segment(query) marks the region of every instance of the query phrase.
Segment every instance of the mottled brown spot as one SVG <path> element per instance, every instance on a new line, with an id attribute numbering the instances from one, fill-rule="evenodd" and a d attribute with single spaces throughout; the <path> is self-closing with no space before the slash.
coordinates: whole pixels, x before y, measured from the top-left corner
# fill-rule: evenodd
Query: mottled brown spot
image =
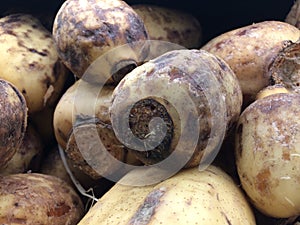
<path id="1" fill-rule="evenodd" d="M 37 62 L 34 62 L 29 64 L 29 69 L 31 70 L 35 69 L 38 64 Z"/>
<path id="2" fill-rule="evenodd" d="M 13 30 L 7 29 L 3 32 L 5 33 L 13 36 L 18 36 L 16 34 Z"/>
<path id="3" fill-rule="evenodd" d="M 291 160 L 290 155 L 290 154 L 289 150 L 284 150 L 282 154 L 282 159 L 288 161 L 290 161 Z"/>
<path id="4" fill-rule="evenodd" d="M 237 36 L 242 36 L 247 35 L 254 30 L 260 27 L 256 26 L 251 26 L 249 27 L 248 27 L 244 29 L 243 29 L 236 33 Z"/>
<path id="5" fill-rule="evenodd" d="M 170 78 L 170 81 L 173 81 L 175 79 L 181 78 L 185 76 L 185 73 L 179 69 L 174 67 L 172 67 L 170 71 L 169 70 L 168 74 Z"/>
<path id="6" fill-rule="evenodd" d="M 60 217 L 68 213 L 69 213 L 70 209 L 71 209 L 70 206 L 66 205 L 65 202 L 59 202 L 61 203 L 57 203 L 52 209 L 51 207 L 47 213 L 48 216 L 51 217 Z"/>
<path id="7" fill-rule="evenodd" d="M 192 204 L 192 199 L 194 198 L 191 197 L 184 202 L 189 206 L 193 205 Z"/>
<path id="8" fill-rule="evenodd" d="M 269 185 L 271 173 L 269 168 L 263 168 L 256 176 L 255 185 L 258 191 L 259 191 L 264 194 L 267 194 L 269 191 Z"/>

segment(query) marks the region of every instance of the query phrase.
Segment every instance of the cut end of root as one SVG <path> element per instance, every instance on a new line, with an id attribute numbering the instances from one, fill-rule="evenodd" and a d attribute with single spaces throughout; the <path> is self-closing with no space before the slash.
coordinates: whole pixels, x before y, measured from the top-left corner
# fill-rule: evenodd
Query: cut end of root
<path id="1" fill-rule="evenodd" d="M 146 142 L 142 142 L 136 144 L 141 145 L 136 147 L 142 151 L 137 151 L 133 150 L 133 152 L 137 157 L 139 159 L 146 164 L 151 164 L 159 162 L 163 160 L 171 154 L 170 146 L 173 138 L 174 126 L 172 119 L 163 105 L 157 101 L 153 99 L 144 99 L 137 102 L 132 108 L 130 112 L 129 125 L 132 132 L 136 137 L 142 141 L 146 139 L 150 141 Z M 157 137 L 164 137 L 161 143 L 156 143 Z M 155 123 L 153 119 L 157 118 L 161 118 L 161 123 Z M 151 120 L 153 123 L 152 130 L 151 127 Z M 141 146 L 145 144 L 150 145 L 148 146 Z M 141 149 L 146 149 L 144 151 Z M 153 149 L 151 146 L 154 146 Z"/>

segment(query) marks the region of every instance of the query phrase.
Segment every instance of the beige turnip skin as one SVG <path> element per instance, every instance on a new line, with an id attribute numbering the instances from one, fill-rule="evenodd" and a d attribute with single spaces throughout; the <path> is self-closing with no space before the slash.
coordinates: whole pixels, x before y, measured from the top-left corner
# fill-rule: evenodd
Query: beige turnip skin
<path id="1" fill-rule="evenodd" d="M 126 146 L 144 163 L 148 165 L 154 164 L 160 162 L 168 157 L 176 148 L 179 160 L 191 157 L 185 166 L 190 167 L 199 165 L 205 148 L 207 153 L 214 151 L 213 144 L 206 149 L 207 144 L 209 140 L 216 144 L 219 140 L 216 134 L 209 135 L 213 122 L 210 118 L 216 118 L 211 115 L 217 111 L 211 111 L 214 104 L 210 105 L 208 98 L 214 102 L 218 101 L 217 105 L 221 104 L 217 98 L 219 94 L 225 106 L 224 108 L 225 116 L 224 120 L 218 124 L 219 128 L 224 124 L 228 131 L 235 123 L 239 116 L 242 102 L 242 93 L 237 79 L 235 75 L 226 63 L 218 57 L 204 50 L 191 50 L 186 49 L 170 51 L 136 68 L 125 76 L 113 91 L 112 104 L 110 108 L 111 119 L 114 131 L 119 140 Z M 132 138 L 131 132 L 142 141 L 155 139 L 156 131 L 151 134 L 149 122 L 154 117 L 162 118 L 167 126 L 167 131 L 165 136 L 159 135 L 165 138 L 155 148 L 146 150 L 147 146 Z M 182 134 L 185 127 L 187 128 L 189 134 L 180 140 Z M 196 138 L 196 146 L 193 146 L 194 135 L 198 135 Z M 192 127 L 199 127 L 199 132 L 195 131 Z M 130 127 L 127 127 L 124 122 L 129 121 Z M 218 118 L 222 118 L 222 112 L 218 112 L 220 113 Z M 129 117 L 126 113 L 130 110 Z M 177 144 L 182 140 L 182 145 Z M 192 156 L 188 155 L 193 150 Z M 188 101 L 193 101 L 192 105 Z M 136 145 L 131 148 L 131 144 Z"/>
<path id="2" fill-rule="evenodd" d="M 53 113 L 53 127 L 55 139 L 58 144 L 64 149 L 66 148 L 66 144 L 67 142 L 72 129 L 73 124 L 73 120 L 75 120 L 75 118 L 76 112 L 73 113 L 74 104 L 76 93 L 77 88 L 81 80 L 79 80 L 73 84 L 64 92 L 56 106 Z M 88 96 L 87 99 L 89 98 Z"/>
<path id="3" fill-rule="evenodd" d="M 46 105 L 51 106 L 55 104 L 61 93 L 67 76 L 69 73 L 59 58 L 51 33 L 42 25 L 38 19 L 28 14 L 23 14 L 11 14 L 0 19 L 0 46 L 1 56 L 0 65 L 1 69 L 0 74 L 0 78 L 7 80 L 14 84 L 25 97 L 29 114 L 42 110 Z"/>
<path id="4" fill-rule="evenodd" d="M 128 62 L 133 66 L 139 61 L 135 54 L 139 52 L 143 54 L 139 46 L 136 42 L 148 40 L 148 35 L 142 20 L 137 14 L 125 1 L 113 0 L 67 0 L 61 6 L 54 21 L 53 28 L 53 35 L 58 49 L 59 55 L 67 66 L 76 76 L 81 78 L 89 66 L 100 56 L 112 49 L 122 45 L 128 44 L 128 51 L 124 52 L 119 52 L 119 59 L 108 63 L 108 68 L 106 68 L 109 72 L 114 73 L 112 71 L 118 67 L 121 69 L 124 62 Z M 99 78 L 101 82 L 109 83 L 118 82 L 122 75 L 116 74 L 112 78 L 110 73 L 109 76 L 103 79 Z M 133 50 L 133 55 L 128 53 Z"/>
<path id="5" fill-rule="evenodd" d="M 242 186 L 254 206 L 267 216 L 281 218 L 285 218 L 299 215 L 300 211 L 300 198 L 299 194 L 300 188 L 300 178 L 299 174 L 300 168 L 300 109 L 299 111 L 300 98 L 298 94 L 292 93 L 275 93 L 259 99 L 255 101 L 246 108 L 241 115 L 237 126 L 235 144 L 235 151 L 237 167 Z"/>
<path id="6" fill-rule="evenodd" d="M 84 213 L 84 208 L 80 198 L 76 192 L 64 181 L 56 177 L 48 175 L 36 173 L 26 173 L 22 174 L 16 174 L 0 177 L 0 224 L 22 224 L 34 225 L 38 224 L 43 225 L 53 224 L 60 225 L 76 225 L 83 215 Z"/>
<path id="7" fill-rule="evenodd" d="M 210 52 L 220 57 L 227 62 L 236 75 L 240 83 L 244 98 L 244 105 L 247 105 L 254 100 L 257 93 L 263 88 L 269 85 L 270 76 L 267 74 L 268 68 L 273 59 L 282 49 L 286 47 L 287 42 L 291 41 L 294 42 L 298 40 L 300 36 L 300 32 L 299 29 L 287 23 L 279 21 L 263 21 L 228 31 L 212 39 L 201 48 Z"/>
<path id="8" fill-rule="evenodd" d="M 202 32 L 201 25 L 197 18 L 190 14 L 184 11 L 177 9 L 176 10 L 169 7 L 165 7 L 156 5 L 146 4 L 133 4 L 132 7 L 142 19 L 148 32 L 149 38 L 151 40 L 167 41 L 168 42 L 174 43 L 189 49 L 195 48 L 199 48 L 201 46 Z"/>
<path id="9" fill-rule="evenodd" d="M 196 168 L 187 169 L 180 172 L 168 179 L 154 185 L 142 186 L 135 186 L 135 180 L 142 180 L 148 170 L 133 170 L 127 174 L 105 194 L 99 200 L 83 218 L 77 225 L 100 225 L 109 224 L 113 225 L 120 224 L 145 224 L 149 225 L 164 224 L 170 224 L 185 225 L 189 224 L 216 225 L 222 225 L 226 224 L 237 225 L 255 225 L 255 219 L 251 208 L 245 197 L 244 193 L 241 190 L 226 173 L 219 168 L 211 165 L 207 169 L 200 171 Z"/>
<path id="10" fill-rule="evenodd" d="M 24 96 L 20 92 L 14 85 L 10 83 L 5 80 L 0 79 L 0 134 L 0 168 L 3 168 L 13 156 L 17 150 L 20 146 L 24 137 L 27 126 L 27 107 L 26 102 Z"/>

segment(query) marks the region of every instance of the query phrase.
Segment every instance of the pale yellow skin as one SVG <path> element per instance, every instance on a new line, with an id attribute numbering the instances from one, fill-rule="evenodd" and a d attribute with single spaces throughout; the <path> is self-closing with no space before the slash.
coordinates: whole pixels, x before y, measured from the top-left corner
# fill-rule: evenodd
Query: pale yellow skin
<path id="1" fill-rule="evenodd" d="M 100 121 L 106 122 L 110 121 L 108 113 L 108 109 L 110 105 L 110 100 L 114 87 L 112 86 L 107 86 L 103 87 L 101 96 L 99 92 L 99 86 L 95 85 L 96 86 L 90 85 L 80 79 L 76 81 L 73 85 L 69 87 L 60 99 L 54 111 L 53 119 L 54 133 L 57 141 L 64 150 L 68 141 L 71 131 L 76 119 L 76 116 L 89 117 L 96 116 L 102 120 Z"/>
<path id="2" fill-rule="evenodd" d="M 25 135 L 20 146 L 16 150 L 16 152 L 10 161 L 9 160 L 5 167 L 0 170 L 0 175 L 5 175 L 21 173 L 27 172 L 29 169 L 33 169 L 37 170 L 39 167 L 41 158 L 44 148 L 41 138 L 35 129 L 31 124 L 28 124 L 27 128 L 26 129 Z"/>
<path id="3" fill-rule="evenodd" d="M 255 219 L 252 211 L 240 188 L 236 185 L 228 175 L 218 168 L 214 166 L 210 166 L 205 170 L 200 172 L 197 168 L 183 170 L 174 176 L 155 185 L 134 187 L 123 185 L 118 183 L 102 197 L 84 217 L 79 223 L 79 225 L 130 224 L 145 224 L 149 225 L 160 224 L 173 224 L 184 225 L 188 224 L 219 225 L 230 224 L 234 225 L 243 224 L 248 225 L 255 224 Z M 140 178 L 144 172 L 137 172 L 132 176 L 129 172 L 122 180 Z M 147 207 L 144 203 L 148 203 Z"/>
<path id="4" fill-rule="evenodd" d="M 67 74 L 67 70 L 58 57 L 57 51 L 53 41 L 51 33 L 43 27 L 41 23 L 33 16 L 26 14 L 12 14 L 0 19 L 0 48 L 1 56 L 0 65 L 1 69 L 0 73 L 0 77 L 13 83 L 25 97 L 29 113 L 39 111 L 43 109 L 45 105 L 55 104 L 62 90 Z"/>
<path id="5" fill-rule="evenodd" d="M 235 149 L 237 167 L 242 186 L 253 203 L 261 212 L 269 216 L 283 218 L 300 215 L 300 177 L 299 173 L 300 169 L 300 124 L 299 95 L 291 93 L 279 93 L 273 94 L 257 100 L 247 107 L 241 115 L 237 127 Z"/>
<path id="6" fill-rule="evenodd" d="M 151 40 L 155 40 L 166 41 L 174 43 L 182 46 L 188 48 L 199 48 L 201 44 L 202 32 L 200 22 L 193 15 L 183 11 L 156 5 L 144 4 L 139 4 L 135 5 L 132 5 L 132 7 L 142 19 L 148 32 L 149 38 Z"/>
<path id="7" fill-rule="evenodd" d="M 258 99 L 261 99 L 265 97 L 269 96 L 273 94 L 282 93 L 289 93 L 290 91 L 281 85 L 274 85 L 272 86 L 268 86 L 265 88 L 264 88 L 260 91 L 258 93 L 256 97 L 256 101 Z"/>
<path id="8" fill-rule="evenodd" d="M 14 225 L 22 224 L 33 225 L 47 225 L 51 224 L 62 225 L 76 225 L 83 215 L 84 211 L 83 205 L 79 196 L 67 183 L 60 179 L 53 176 L 43 174 L 31 173 L 26 173 L 22 174 L 17 174 L 0 177 L 0 223 Z"/>
<path id="9" fill-rule="evenodd" d="M 244 101 L 252 101 L 260 90 L 269 84 L 269 77 L 266 73 L 267 69 L 272 60 L 284 46 L 284 41 L 292 41 L 294 42 L 298 40 L 300 36 L 300 31 L 295 27 L 287 23 L 279 21 L 263 21 L 229 31 L 214 38 L 204 45 L 202 49 L 206 50 L 224 59 L 229 65 L 236 75 L 240 83 L 244 97 Z"/>

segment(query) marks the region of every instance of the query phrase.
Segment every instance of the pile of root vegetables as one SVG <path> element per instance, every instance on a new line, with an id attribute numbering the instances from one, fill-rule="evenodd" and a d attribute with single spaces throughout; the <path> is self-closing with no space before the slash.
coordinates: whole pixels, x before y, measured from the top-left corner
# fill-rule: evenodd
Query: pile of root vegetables
<path id="1" fill-rule="evenodd" d="M 0 224 L 57 225 L 169 224 L 292 225 L 300 224 L 300 53 L 300 14 L 299 7 L 300 1 L 296 1 L 284 20 L 271 20 L 261 21 L 227 31 L 203 44 L 201 22 L 193 15 L 185 11 L 155 4 L 133 4 L 119 0 L 66 0 L 50 15 L 16 7 L 2 14 L 0 21 Z"/>

